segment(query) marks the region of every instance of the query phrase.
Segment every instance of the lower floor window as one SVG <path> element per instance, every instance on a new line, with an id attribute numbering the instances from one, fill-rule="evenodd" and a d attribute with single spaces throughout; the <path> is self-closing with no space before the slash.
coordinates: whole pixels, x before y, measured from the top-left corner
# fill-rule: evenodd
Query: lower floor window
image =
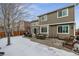
<path id="1" fill-rule="evenodd" d="M 58 33 L 68 33 L 68 25 L 61 25 L 59 26 L 58 27 Z"/>
<path id="2" fill-rule="evenodd" d="M 41 32 L 47 32 L 47 27 L 41 27 Z"/>

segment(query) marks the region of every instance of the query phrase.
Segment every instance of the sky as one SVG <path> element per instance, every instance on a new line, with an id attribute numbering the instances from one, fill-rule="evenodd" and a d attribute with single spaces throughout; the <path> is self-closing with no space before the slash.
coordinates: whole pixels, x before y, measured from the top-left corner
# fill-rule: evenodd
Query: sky
<path id="1" fill-rule="evenodd" d="M 29 7 L 30 11 L 29 13 L 31 14 L 31 17 L 29 17 L 29 21 L 37 19 L 36 16 L 46 13 L 59 9 L 70 5 L 69 3 L 34 3 Z M 79 6 L 76 6 L 75 9 L 75 18 L 76 24 L 76 28 L 79 28 L 79 17 L 78 19 L 79 15 Z"/>

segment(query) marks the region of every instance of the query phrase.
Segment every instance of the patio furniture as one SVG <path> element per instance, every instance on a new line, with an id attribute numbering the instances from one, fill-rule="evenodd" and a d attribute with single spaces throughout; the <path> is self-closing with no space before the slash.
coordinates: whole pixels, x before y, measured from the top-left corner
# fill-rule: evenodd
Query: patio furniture
<path id="1" fill-rule="evenodd" d="M 46 35 L 42 34 L 37 34 L 36 37 L 38 39 L 43 39 L 43 41 L 46 37 Z"/>

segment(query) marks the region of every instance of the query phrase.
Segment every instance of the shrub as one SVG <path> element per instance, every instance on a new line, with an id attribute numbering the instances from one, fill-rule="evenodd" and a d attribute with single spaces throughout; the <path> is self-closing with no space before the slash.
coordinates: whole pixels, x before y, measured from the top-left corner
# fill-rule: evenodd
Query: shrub
<path id="1" fill-rule="evenodd" d="M 24 37 L 32 37 L 32 34 L 28 33 L 26 33 L 28 34 L 24 33 Z"/>

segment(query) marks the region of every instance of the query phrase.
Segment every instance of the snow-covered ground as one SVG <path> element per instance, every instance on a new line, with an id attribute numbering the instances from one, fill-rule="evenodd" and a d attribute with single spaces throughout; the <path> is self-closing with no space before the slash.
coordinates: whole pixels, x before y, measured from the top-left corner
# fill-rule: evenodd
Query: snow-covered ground
<path id="1" fill-rule="evenodd" d="M 52 47 L 50 47 L 43 45 L 42 44 L 30 41 L 31 40 L 27 38 L 23 38 L 22 36 L 18 36 L 14 37 L 11 37 L 11 45 L 10 46 L 6 46 L 6 41 L 7 43 L 6 38 L 1 39 L 0 42 L 0 47 L 2 47 L 2 49 L 0 49 L 0 51 L 1 51 L 5 52 L 5 56 L 75 56 L 76 54 L 62 50 Z"/>

